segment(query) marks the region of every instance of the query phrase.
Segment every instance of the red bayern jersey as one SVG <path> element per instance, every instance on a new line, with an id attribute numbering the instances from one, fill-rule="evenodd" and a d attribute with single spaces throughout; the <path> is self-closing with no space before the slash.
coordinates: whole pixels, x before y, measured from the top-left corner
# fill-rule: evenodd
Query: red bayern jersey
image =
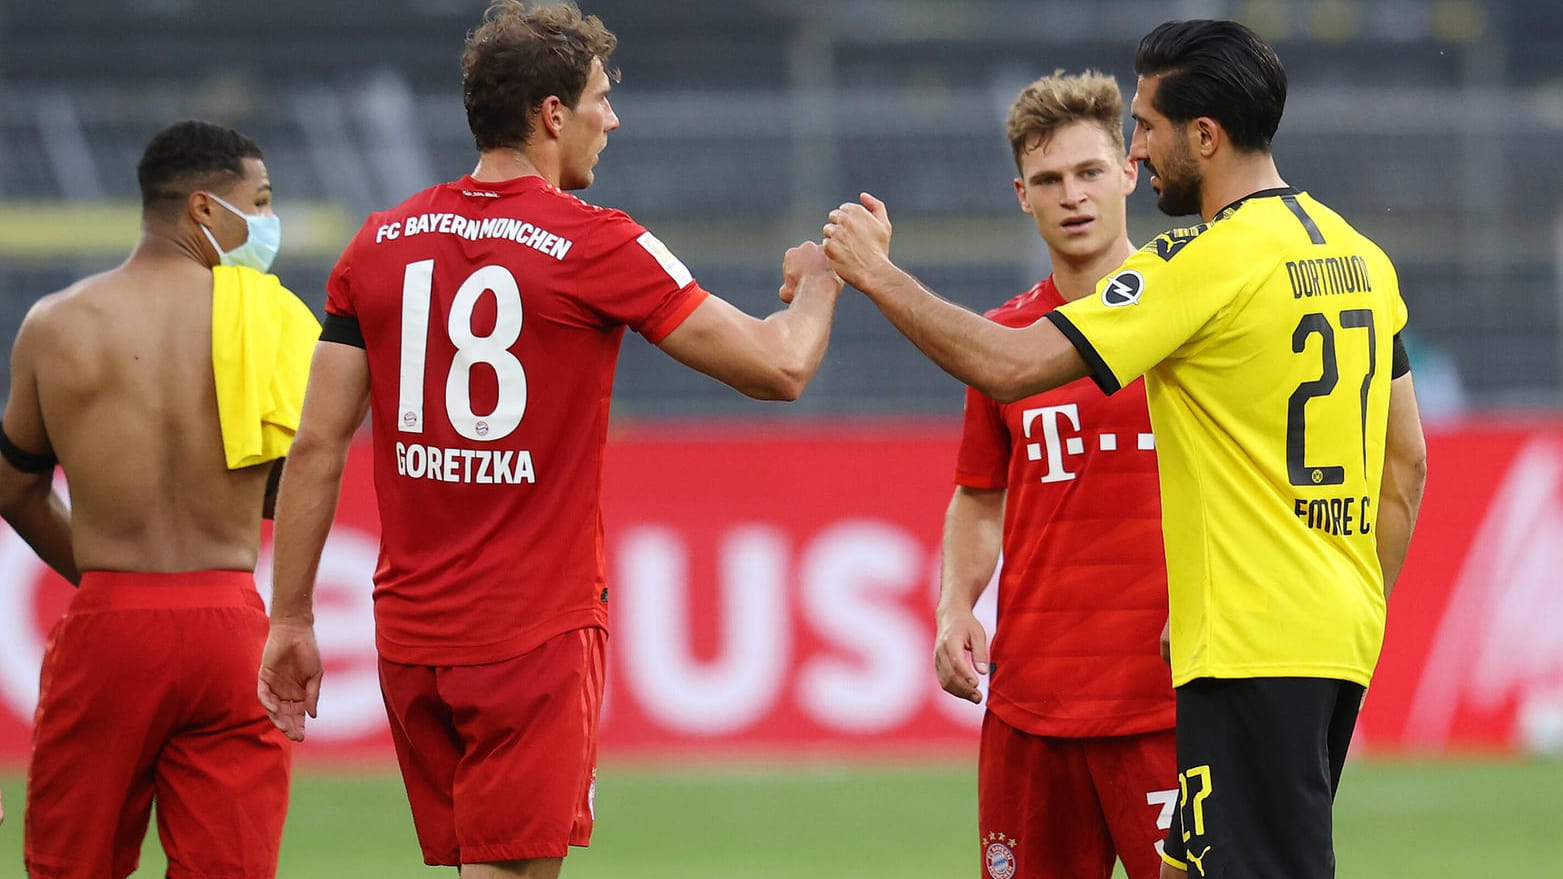
<path id="1" fill-rule="evenodd" d="M 1143 380 L 1107 398 L 1088 377 L 1053 390 L 1005 405 L 969 388 L 955 482 L 962 486 L 985 489 L 1007 488 L 996 629 L 992 638 L 989 708 L 1009 725 L 1037 735 L 1083 737 L 1135 734 L 1174 726 L 1174 703 L 1169 670 L 1158 654 L 1158 637 L 1169 614 L 1155 451 Z M 1028 326 L 1065 302 L 1050 278 L 986 315 L 1006 326 Z"/>
<path id="2" fill-rule="evenodd" d="M 626 325 L 656 344 L 681 323 L 707 295 L 665 247 L 625 213 L 591 206 L 534 176 L 487 184 L 468 177 L 420 192 L 392 210 L 371 215 L 343 254 L 330 278 L 327 313 L 358 321 L 370 371 L 375 483 L 383 531 L 374 591 L 378 649 L 389 661 L 427 665 L 480 665 L 520 655 L 558 633 L 585 626 L 607 626 L 607 592 L 599 492 L 614 369 Z"/>

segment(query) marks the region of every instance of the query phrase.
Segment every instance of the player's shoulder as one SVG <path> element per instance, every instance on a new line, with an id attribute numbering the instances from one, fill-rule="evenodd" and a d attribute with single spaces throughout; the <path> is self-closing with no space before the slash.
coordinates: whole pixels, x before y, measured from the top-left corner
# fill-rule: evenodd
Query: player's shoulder
<path id="1" fill-rule="evenodd" d="M 1195 276 L 1207 279 L 1240 275 L 1251 262 L 1242 257 L 1251 247 L 1260 251 L 1274 237 L 1276 226 L 1268 208 L 1257 206 L 1251 196 L 1225 208 L 1209 221 L 1171 228 L 1155 236 L 1131 256 L 1119 270 L 1119 274 L 1184 278 Z"/>
<path id="2" fill-rule="evenodd" d="M 455 188 L 459 181 L 447 181 L 426 188 L 408 196 L 394 206 L 382 211 L 370 215 L 369 221 L 384 221 L 404 218 L 410 215 L 447 208 L 460 197 Z"/>
<path id="3" fill-rule="evenodd" d="M 105 297 L 114 297 L 123 293 L 124 282 L 119 276 L 122 269 L 112 269 L 80 278 L 66 287 L 49 293 L 37 299 L 29 309 L 25 319 L 35 323 L 45 323 L 55 321 L 69 321 L 76 310 L 90 306 L 93 300 Z"/>
<path id="4" fill-rule="evenodd" d="M 1387 257 L 1379 244 L 1361 231 L 1349 220 L 1335 210 L 1305 191 L 1298 191 L 1297 201 L 1307 215 L 1317 223 L 1341 234 L 1348 235 L 1360 249 Z"/>
<path id="5" fill-rule="evenodd" d="M 530 195 L 527 202 L 530 219 L 570 239 L 581 249 L 575 252 L 581 254 L 602 253 L 613 249 L 646 233 L 646 229 L 623 210 L 594 204 L 572 193 L 543 182 Z"/>
<path id="6" fill-rule="evenodd" d="M 29 307 L 18 328 L 17 335 L 18 342 L 25 338 L 36 339 L 42 336 L 52 334 L 57 326 L 69 321 L 69 313 L 72 309 L 72 287 L 42 296 Z"/>
<path id="7" fill-rule="evenodd" d="M 591 229 L 618 232 L 633 238 L 646 230 L 625 210 L 593 204 L 571 193 L 550 186 L 545 192 L 549 208 L 557 213 Z"/>
<path id="8" fill-rule="evenodd" d="M 999 305 L 984 312 L 985 317 L 994 322 L 1007 326 L 1028 326 L 1062 303 L 1061 298 L 1052 290 L 1048 281 L 1044 280 L 1025 291 L 1015 295 Z"/>
<path id="9" fill-rule="evenodd" d="M 1194 225 L 1171 228 L 1157 235 L 1140 248 L 1134 256 L 1143 262 L 1166 264 L 1171 262 L 1182 254 L 1192 245 L 1210 232 L 1211 224 L 1202 223 Z"/>
<path id="10" fill-rule="evenodd" d="M 437 194 L 446 184 L 438 184 L 408 196 L 394 206 L 369 213 L 360 225 L 354 239 L 349 245 L 349 249 L 366 239 L 377 244 L 385 239 L 382 230 L 393 224 L 399 226 L 411 216 L 433 210 Z"/>
<path id="11" fill-rule="evenodd" d="M 101 322 L 94 317 L 103 310 L 103 304 L 121 299 L 114 276 L 119 270 L 111 270 L 79 279 L 68 286 L 41 296 L 28 308 L 18 329 L 16 339 L 19 346 L 27 339 L 28 346 L 45 345 L 51 350 L 57 344 L 68 345 Z"/>
<path id="12" fill-rule="evenodd" d="M 1210 250 L 1209 244 L 1214 234 L 1211 224 L 1203 224 L 1175 227 L 1158 234 L 1134 252 L 1120 265 L 1099 282 L 1097 286 L 1101 301 L 1108 306 L 1119 306 L 1135 303 L 1146 289 L 1168 281 L 1175 285 L 1182 279 L 1201 274 L 1210 260 L 1195 254 Z"/>

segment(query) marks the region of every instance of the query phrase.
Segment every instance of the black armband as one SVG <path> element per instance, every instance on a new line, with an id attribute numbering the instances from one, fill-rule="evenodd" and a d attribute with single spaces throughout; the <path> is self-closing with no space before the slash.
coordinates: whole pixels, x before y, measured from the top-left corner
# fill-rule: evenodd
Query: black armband
<path id="1" fill-rule="evenodd" d="M 1392 344 L 1391 379 L 1396 379 L 1410 372 L 1410 363 L 1408 355 L 1400 334 L 1396 333 L 1393 337 Z"/>
<path id="2" fill-rule="evenodd" d="M 278 494 L 286 459 L 285 457 L 277 459 L 272 463 L 264 494 L 267 497 L 274 497 Z"/>
<path id="3" fill-rule="evenodd" d="M 356 318 L 327 312 L 320 337 L 321 341 L 345 344 L 362 349 L 366 347 L 359 322 Z"/>
<path id="4" fill-rule="evenodd" d="M 32 474 L 48 474 L 58 465 L 58 460 L 52 452 L 38 453 L 28 452 L 15 445 L 0 425 L 0 454 L 17 470 Z"/>

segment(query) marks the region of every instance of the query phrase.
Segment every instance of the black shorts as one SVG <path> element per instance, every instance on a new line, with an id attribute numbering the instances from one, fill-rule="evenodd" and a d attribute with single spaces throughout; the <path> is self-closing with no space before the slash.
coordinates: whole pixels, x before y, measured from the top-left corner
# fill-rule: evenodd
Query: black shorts
<path id="1" fill-rule="evenodd" d="M 1279 876 L 1324 879 L 1335 876 L 1331 810 L 1364 691 L 1362 686 L 1341 680 L 1316 678 L 1201 679 L 1177 687 L 1177 750 L 1180 795 L 1163 858 L 1197 878 L 1256 879 Z"/>

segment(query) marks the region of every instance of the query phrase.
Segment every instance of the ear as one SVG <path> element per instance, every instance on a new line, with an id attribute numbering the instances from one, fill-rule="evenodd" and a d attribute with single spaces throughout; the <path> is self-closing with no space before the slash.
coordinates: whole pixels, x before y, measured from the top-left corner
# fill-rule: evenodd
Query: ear
<path id="1" fill-rule="evenodd" d="M 1198 154 L 1203 158 L 1208 159 L 1223 145 L 1225 134 L 1219 122 L 1210 117 L 1198 117 L 1191 122 L 1191 135 L 1194 139 Z"/>
<path id="2" fill-rule="evenodd" d="M 1025 184 L 1021 178 L 1017 177 L 1013 179 L 1013 184 L 1017 200 L 1023 213 L 1030 215 L 1034 212 L 1025 197 Z"/>
<path id="3" fill-rule="evenodd" d="M 205 191 L 196 191 L 187 196 L 186 205 L 187 215 L 198 224 L 209 227 L 213 224 L 213 219 L 216 213 L 221 209 Z"/>
<path id="4" fill-rule="evenodd" d="M 558 139 L 565 121 L 565 112 L 567 108 L 559 97 L 551 95 L 544 99 L 538 111 L 538 130 L 552 139 Z"/>

